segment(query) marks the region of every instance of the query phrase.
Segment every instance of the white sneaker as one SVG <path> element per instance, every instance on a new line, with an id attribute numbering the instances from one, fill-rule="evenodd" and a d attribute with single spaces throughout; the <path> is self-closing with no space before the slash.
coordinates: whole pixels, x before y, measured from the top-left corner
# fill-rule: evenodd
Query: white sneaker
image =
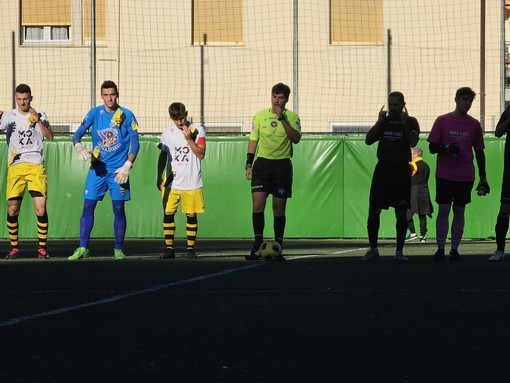
<path id="1" fill-rule="evenodd" d="M 426 243 L 426 237 L 424 236 L 420 236 L 420 243 Z"/>
<path id="2" fill-rule="evenodd" d="M 396 250 L 395 256 L 395 260 L 398 261 L 408 261 L 408 258 L 405 256 L 404 255 L 402 250 Z"/>
<path id="3" fill-rule="evenodd" d="M 370 248 L 362 258 L 363 261 L 366 261 L 375 259 L 379 257 L 379 252 L 377 248 Z"/>
<path id="4" fill-rule="evenodd" d="M 406 239 L 404 240 L 406 241 L 410 241 L 418 239 L 418 237 L 416 233 L 410 233 Z"/>
<path id="5" fill-rule="evenodd" d="M 503 261 L 505 257 L 504 251 L 500 250 L 496 250 L 493 255 L 488 258 L 489 261 Z"/>

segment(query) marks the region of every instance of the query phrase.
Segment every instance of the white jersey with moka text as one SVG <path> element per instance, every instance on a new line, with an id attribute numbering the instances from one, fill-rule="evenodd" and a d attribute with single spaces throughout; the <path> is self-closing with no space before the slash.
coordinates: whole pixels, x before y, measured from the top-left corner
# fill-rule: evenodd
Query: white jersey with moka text
<path id="1" fill-rule="evenodd" d="M 17 109 L 4 113 L 0 121 L 0 130 L 5 132 L 8 145 L 8 167 L 20 163 L 44 164 L 43 149 L 43 141 L 44 137 L 39 126 L 35 121 L 32 115 L 28 111 L 25 115 Z M 40 115 L 40 121 L 48 121 L 45 112 L 37 111 Z"/>
<path id="2" fill-rule="evenodd" d="M 169 159 L 166 166 L 171 166 L 174 177 L 170 187 L 177 190 L 194 190 L 203 187 L 201 172 L 201 159 L 194 154 L 188 144 L 184 136 L 183 131 L 173 124 L 164 130 L 161 136 L 159 145 L 158 146 L 161 150 L 166 152 Z M 205 146 L 205 132 L 202 126 L 197 124 L 191 124 L 189 128 L 196 144 L 201 146 Z"/>

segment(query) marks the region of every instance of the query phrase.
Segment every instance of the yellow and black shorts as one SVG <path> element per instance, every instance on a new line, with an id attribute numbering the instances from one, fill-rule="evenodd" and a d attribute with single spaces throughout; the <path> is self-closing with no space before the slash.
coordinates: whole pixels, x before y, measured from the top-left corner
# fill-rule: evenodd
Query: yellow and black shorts
<path id="1" fill-rule="evenodd" d="M 169 188 L 162 188 L 163 206 L 166 213 L 175 213 L 177 210 L 179 202 L 181 202 L 181 210 L 183 214 L 205 213 L 205 206 L 203 192 L 202 188 L 191 190 L 180 190 Z"/>
<path id="2" fill-rule="evenodd" d="M 23 198 L 26 187 L 32 196 L 46 196 L 47 192 L 47 177 L 45 171 L 45 166 L 41 164 L 21 163 L 8 167 L 6 191 L 6 200 Z"/>

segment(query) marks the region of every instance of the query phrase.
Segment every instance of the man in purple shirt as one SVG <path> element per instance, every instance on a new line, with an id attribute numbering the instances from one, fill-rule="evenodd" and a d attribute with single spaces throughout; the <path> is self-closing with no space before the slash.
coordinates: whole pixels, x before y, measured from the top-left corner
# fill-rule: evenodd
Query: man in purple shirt
<path id="1" fill-rule="evenodd" d="M 455 98 L 456 107 L 454 111 L 437 117 L 428 138 L 430 153 L 437 154 L 436 177 L 436 201 L 439 207 L 436 222 L 436 237 L 438 249 L 433 258 L 436 261 L 443 261 L 445 257 L 445 245 L 449 227 L 449 215 L 453 205 L 453 219 L 451 225 L 451 240 L 450 261 L 461 261 L 458 249 L 461 241 L 465 223 L 464 214 L 466 205 L 471 202 L 471 193 L 475 179 L 475 170 L 473 159 L 476 158 L 480 180 L 476 190 L 489 189 L 486 178 L 486 164 L 484 152 L 484 144 L 482 127 L 479 121 L 468 114 L 476 94 L 471 88 L 463 87 L 457 90 Z"/>

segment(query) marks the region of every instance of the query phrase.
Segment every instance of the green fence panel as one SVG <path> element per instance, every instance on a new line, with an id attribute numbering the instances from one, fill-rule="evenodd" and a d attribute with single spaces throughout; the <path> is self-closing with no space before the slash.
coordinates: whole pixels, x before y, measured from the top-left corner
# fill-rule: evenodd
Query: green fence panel
<path id="1" fill-rule="evenodd" d="M 363 137 L 348 137 L 345 142 L 346 146 L 344 159 L 346 168 L 344 188 L 345 196 L 344 204 L 346 221 L 344 234 L 340 237 L 349 238 L 367 238 L 366 225 L 368 214 L 369 193 L 372 174 L 377 161 L 376 155 L 377 143 L 370 146 L 365 145 Z M 494 238 L 494 227 L 499 207 L 503 166 L 504 139 L 499 139 L 487 134 L 485 138 L 488 182 L 491 186 L 491 193 L 484 197 L 479 197 L 473 189 L 472 196 L 472 203 L 466 206 L 464 238 Z M 435 212 L 432 219 L 428 218 L 428 230 L 427 237 L 435 238 L 435 224 L 437 209 L 435 201 L 435 180 L 436 156 L 429 153 L 426 133 L 422 134 L 418 146 L 424 150 L 424 160 L 430 165 L 431 171 L 429 187 Z M 393 208 L 381 213 L 381 222 L 379 234 L 381 238 L 395 238 L 395 226 L 396 222 Z M 476 167 L 476 175 L 475 188 L 478 182 L 478 170 Z M 415 216 L 415 226 L 419 228 L 418 217 Z"/>
<path id="2" fill-rule="evenodd" d="M 368 202 L 370 185 L 373 169 L 376 162 L 375 157 L 375 153 L 372 146 L 367 146 L 364 142 L 364 137 L 350 137 L 345 140 L 344 171 L 345 176 L 343 185 L 339 186 L 344 189 L 343 215 L 345 218 L 344 232 L 343 237 L 356 238 L 362 238 L 367 236 L 366 226 L 368 210 Z"/>
<path id="3" fill-rule="evenodd" d="M 339 237 L 343 232 L 342 208 L 343 192 L 340 187 L 343 175 L 342 160 L 342 138 L 307 137 L 294 147 L 293 168 L 294 177 L 293 196 L 287 201 L 287 233 L 295 233 L 293 237 Z M 246 180 L 244 168 L 248 138 L 208 138 L 206 158 L 203 162 L 204 194 L 206 201 L 206 213 L 199 216 L 200 235 L 207 237 L 252 237 L 252 212 L 250 182 Z M 266 224 L 264 236 L 273 238 L 272 198 L 268 197 L 265 218 Z"/>
<path id="4" fill-rule="evenodd" d="M 376 144 L 367 147 L 362 136 L 304 136 L 300 143 L 294 147 L 293 167 L 294 171 L 293 197 L 288 200 L 286 238 L 366 238 L 366 225 L 371 177 L 376 161 Z M 199 216 L 199 237 L 220 238 L 252 238 L 250 182 L 245 179 L 244 167 L 248 137 L 211 137 L 207 138 L 207 153 L 202 163 L 206 212 Z M 58 137 L 50 142 L 45 142 L 46 167 L 49 181 L 48 190 L 49 238 L 79 238 L 79 223 L 83 201 L 82 196 L 88 164 L 78 161 L 69 137 Z M 140 152 L 131 174 L 132 200 L 125 205 L 128 218 L 127 237 L 142 238 L 163 238 L 162 223 L 163 212 L 160 194 L 156 187 L 157 145 L 160 137 L 144 135 L 141 139 Z M 492 190 L 488 196 L 479 198 L 473 190 L 472 203 L 466 208 L 466 226 L 464 236 L 468 238 L 489 238 L 494 236 L 494 224 L 498 212 L 503 162 L 504 140 L 486 135 L 487 174 Z M 113 238 L 113 216 L 109 194 L 96 208 L 92 238 Z M 36 220 L 30 196 L 26 193 L 20 215 L 20 238 L 36 238 Z M 4 201 L 0 206 L 0 216 L 6 217 L 5 189 L 7 149 L 4 137 L 0 141 L 0 153 L 4 166 L 0 166 L 0 194 Z M 382 213 L 380 237 L 395 238 L 395 214 L 391 209 Z M 424 158 L 431 167 L 430 187 L 432 199 L 435 195 L 435 157 L 429 153 L 425 135 L 422 135 L 419 145 L 425 150 Z M 272 223 L 271 196 L 267 200 L 265 237 L 272 237 Z M 176 216 L 176 237 L 185 237 L 185 217 L 180 211 Z M 429 238 L 435 237 L 435 217 L 428 220 Z M 1 238 L 8 238 L 6 224 L 0 224 Z"/>
<path id="5" fill-rule="evenodd" d="M 293 166 L 294 172 L 293 195 L 287 204 L 287 218 L 286 237 L 320 238 L 342 237 L 344 230 L 343 202 L 344 198 L 344 191 L 342 187 L 344 178 L 343 156 L 344 152 L 344 138 L 340 136 L 333 136 L 329 137 L 305 137 L 294 148 Z M 268 224 L 272 230 L 272 217 Z"/>

